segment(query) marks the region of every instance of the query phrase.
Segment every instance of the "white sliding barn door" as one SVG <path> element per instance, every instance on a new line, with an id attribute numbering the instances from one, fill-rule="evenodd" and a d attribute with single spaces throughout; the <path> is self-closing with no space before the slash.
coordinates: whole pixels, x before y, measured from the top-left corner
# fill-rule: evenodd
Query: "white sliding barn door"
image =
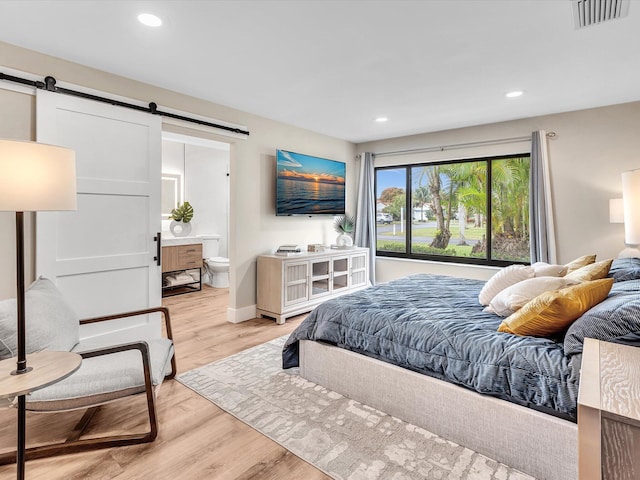
<path id="1" fill-rule="evenodd" d="M 89 100 L 43 91 L 37 91 L 37 138 L 39 142 L 68 147 L 76 151 L 78 210 L 71 212 L 42 212 L 37 214 L 36 241 L 36 273 L 54 281 L 81 319 L 158 306 L 161 302 L 161 267 L 156 264 L 157 244 L 154 238 L 161 228 L 160 197 L 161 167 L 161 117 Z M 81 338 L 106 335 L 118 341 L 126 341 L 143 334 L 160 336 L 159 316 L 153 315 L 148 317 L 118 320 L 115 326 L 92 324 L 81 327 Z"/>

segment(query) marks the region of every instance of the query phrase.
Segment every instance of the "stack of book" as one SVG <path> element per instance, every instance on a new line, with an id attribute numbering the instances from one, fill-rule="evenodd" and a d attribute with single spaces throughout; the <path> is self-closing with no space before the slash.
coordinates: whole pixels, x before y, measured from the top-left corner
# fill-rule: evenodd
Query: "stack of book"
<path id="1" fill-rule="evenodd" d="M 282 245 L 277 249 L 276 253 L 277 255 L 281 255 L 285 256 L 298 254 L 302 253 L 302 252 L 301 248 L 297 245 Z"/>

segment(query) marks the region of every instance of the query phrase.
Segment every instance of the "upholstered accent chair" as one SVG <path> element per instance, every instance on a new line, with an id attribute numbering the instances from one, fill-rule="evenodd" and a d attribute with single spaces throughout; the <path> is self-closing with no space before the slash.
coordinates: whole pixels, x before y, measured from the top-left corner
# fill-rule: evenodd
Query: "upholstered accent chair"
<path id="1" fill-rule="evenodd" d="M 164 379 L 175 377 L 176 366 L 169 311 L 163 307 L 154 308 L 84 320 L 80 320 L 66 302 L 57 288 L 50 280 L 41 277 L 26 291 L 27 354 L 43 350 L 72 351 L 81 355 L 82 363 L 79 369 L 61 381 L 27 395 L 26 402 L 27 410 L 35 412 L 55 412 L 82 409 L 86 411 L 65 442 L 27 448 L 26 460 L 111 447 L 151 442 L 157 437 L 158 423 L 156 411 L 156 395 Z M 146 395 L 149 429 L 145 432 L 93 438 L 82 438 L 83 432 L 101 405 L 135 395 Z M 80 340 L 80 325 L 150 314 L 162 313 L 166 338 L 135 339 L 129 343 L 112 345 L 94 339 Z M 0 301 L 0 360 L 14 356 L 16 351 L 16 301 L 12 299 Z M 0 464 L 16 462 L 16 451 L 0 455 Z"/>

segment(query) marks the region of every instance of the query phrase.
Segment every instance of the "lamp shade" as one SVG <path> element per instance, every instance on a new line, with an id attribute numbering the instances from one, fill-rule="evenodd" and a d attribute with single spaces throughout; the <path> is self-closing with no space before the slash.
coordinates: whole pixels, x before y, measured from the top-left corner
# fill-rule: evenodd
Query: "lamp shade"
<path id="1" fill-rule="evenodd" d="M 9 140 L 0 140 L 0 211 L 49 211 L 76 210 L 76 194 L 75 151 L 65 148 L 32 142 Z"/>
<path id="2" fill-rule="evenodd" d="M 625 243 L 628 245 L 640 245 L 640 169 L 636 170 L 628 171 L 622 173 L 622 183 L 624 210 L 625 236 Z"/>
<path id="3" fill-rule="evenodd" d="M 621 198 L 609 199 L 609 213 L 610 223 L 624 223 L 624 216 L 623 199 Z"/>

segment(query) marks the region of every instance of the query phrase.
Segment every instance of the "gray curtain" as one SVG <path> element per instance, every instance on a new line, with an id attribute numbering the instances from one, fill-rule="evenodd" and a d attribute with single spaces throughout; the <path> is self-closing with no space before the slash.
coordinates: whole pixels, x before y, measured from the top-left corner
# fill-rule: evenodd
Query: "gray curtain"
<path id="1" fill-rule="evenodd" d="M 530 248 L 531 264 L 540 261 L 550 263 L 557 263 L 556 253 L 555 232 L 553 213 L 553 207 L 551 199 L 549 163 L 546 131 L 537 131 L 532 133 L 531 154 L 530 183 Z"/>
<path id="2" fill-rule="evenodd" d="M 375 285 L 375 262 L 376 240 L 375 221 L 376 209 L 374 185 L 374 158 L 373 154 L 369 152 L 361 153 L 359 184 L 357 196 L 355 235 L 355 245 L 369 248 L 369 276 L 372 285 Z"/>

